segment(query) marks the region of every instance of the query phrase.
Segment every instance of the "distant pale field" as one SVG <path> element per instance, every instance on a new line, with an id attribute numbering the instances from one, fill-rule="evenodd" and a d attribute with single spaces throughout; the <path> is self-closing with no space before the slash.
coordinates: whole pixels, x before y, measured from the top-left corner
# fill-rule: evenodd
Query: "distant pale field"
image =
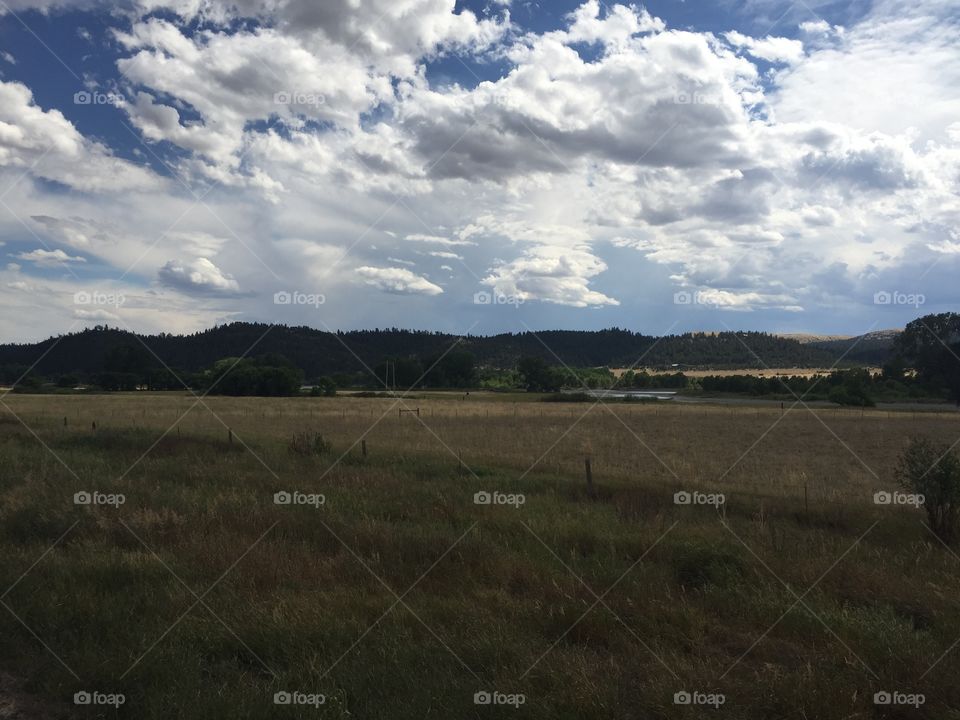
<path id="1" fill-rule="evenodd" d="M 404 398 L 194 398 L 184 394 L 135 393 L 93 396 L 5 396 L 0 405 L 0 594 L 0 677 L 10 673 L 54 717 L 164 719 L 356 718 L 689 719 L 705 717 L 706 707 L 673 703 L 677 692 L 722 693 L 721 717 L 749 720 L 775 718 L 960 717 L 960 645 L 960 563 L 924 527 L 925 514 L 911 507 L 876 505 L 874 492 L 896 490 L 892 467 L 910 435 L 922 434 L 950 444 L 960 438 L 960 413 L 704 405 L 547 403 L 525 394 L 426 393 Z M 881 690 L 924 694 L 923 706 L 887 716 L 872 703 Z M 121 709 L 73 707 L 73 694 L 85 690 L 124 694 Z M 321 434 L 331 447 L 324 455 L 299 455 L 288 447 L 295 433 Z M 123 493 L 121 506 L 74 505 L 75 492 Z M 321 706 L 275 706 L 278 691 L 324 696 Z M 675 503 L 676 492 L 723 493 L 720 507 Z M 522 705 L 477 706 L 476 693 L 523 695 Z M 275 504 L 278 491 L 324 498 L 320 506 Z M 477 504 L 477 493 L 499 493 L 514 504 Z M 587 494 L 584 462 L 589 459 L 596 490 Z"/>
<path id="2" fill-rule="evenodd" d="M 824 375 L 829 374 L 835 368 L 785 368 L 709 369 L 701 370 L 678 367 L 669 369 L 633 368 L 634 373 L 646 372 L 652 375 L 674 374 L 677 372 L 681 372 L 688 377 L 725 376 L 743 376 L 747 375 L 765 377 L 792 376 L 811 377 L 819 374 Z M 631 368 L 618 368 L 610 370 L 616 377 L 620 377 Z M 879 372 L 881 368 L 869 367 L 870 372 Z"/>

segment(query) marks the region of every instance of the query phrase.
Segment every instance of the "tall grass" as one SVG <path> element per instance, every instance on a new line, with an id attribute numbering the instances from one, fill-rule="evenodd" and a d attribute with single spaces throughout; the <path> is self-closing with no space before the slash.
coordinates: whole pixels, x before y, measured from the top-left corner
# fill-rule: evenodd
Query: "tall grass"
<path id="1" fill-rule="evenodd" d="M 943 654 L 960 635 L 958 560 L 924 528 L 922 511 L 872 504 L 873 491 L 894 488 L 893 464 L 908 435 L 922 433 L 951 443 L 960 433 L 956 415 L 807 410 L 621 405 L 585 406 L 420 398 L 421 417 L 399 416 L 392 398 L 206 399 L 174 424 L 195 400 L 170 394 L 55 398 L 11 396 L 5 401 L 33 430 L 0 413 L 0 592 L 13 585 L 0 608 L 0 670 L 18 675 L 46 706 L 77 717 L 186 718 L 346 717 L 696 718 L 708 713 L 734 718 L 955 717 L 960 710 L 960 691 L 954 682 L 960 651 Z M 927 701 L 917 709 L 872 704 L 880 690 L 924 693 Z M 71 705 L 80 690 L 124 693 L 120 709 Z M 673 502 L 678 489 L 724 493 L 722 510 Z M 673 704 L 681 690 L 724 694 L 721 710 Z M 321 707 L 274 705 L 274 693 L 294 690 L 326 696 Z M 473 704 L 482 689 L 526 696 L 519 707 Z M 291 437 L 322 433 L 328 452 L 290 452 Z M 74 505 L 75 492 L 123 494 L 123 505 Z M 273 503 L 279 491 L 325 496 L 322 505 Z M 476 492 L 524 497 L 523 504 L 474 504 Z M 583 457 L 591 456 L 597 497 L 589 500 L 583 478 Z"/>

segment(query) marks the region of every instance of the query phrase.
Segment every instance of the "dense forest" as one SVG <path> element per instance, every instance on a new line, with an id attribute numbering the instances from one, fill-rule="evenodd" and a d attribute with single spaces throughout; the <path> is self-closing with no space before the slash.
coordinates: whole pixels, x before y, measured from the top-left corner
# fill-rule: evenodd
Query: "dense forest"
<path id="1" fill-rule="evenodd" d="M 447 352 L 455 343 L 474 356 L 479 367 L 503 370 L 514 369 L 522 356 L 538 356 L 553 364 L 575 367 L 627 367 L 641 361 L 642 366 L 691 368 L 828 367 L 836 361 L 837 353 L 781 337 L 757 332 L 676 335 L 659 338 L 617 329 L 594 331 L 547 331 L 479 337 L 392 329 L 330 333 L 304 327 L 242 323 L 233 323 L 186 336 L 165 334 L 134 337 L 129 332 L 107 327 L 97 327 L 32 344 L 0 344 L 0 372 L 33 366 L 34 373 L 43 376 L 75 375 L 82 378 L 106 369 L 121 370 L 124 360 L 117 354 L 142 352 L 163 360 L 162 364 L 184 373 L 199 372 L 224 358 L 281 355 L 310 378 L 345 373 L 363 373 L 387 358 L 432 358 Z M 0 380 L 11 382 L 16 376 Z"/>
<path id="2" fill-rule="evenodd" d="M 891 352 L 900 333 L 897 329 L 871 332 L 861 336 L 852 338 L 814 341 L 808 344 L 812 347 L 826 350 L 853 363 L 860 363 L 877 366 L 883 365 L 891 356 Z"/>

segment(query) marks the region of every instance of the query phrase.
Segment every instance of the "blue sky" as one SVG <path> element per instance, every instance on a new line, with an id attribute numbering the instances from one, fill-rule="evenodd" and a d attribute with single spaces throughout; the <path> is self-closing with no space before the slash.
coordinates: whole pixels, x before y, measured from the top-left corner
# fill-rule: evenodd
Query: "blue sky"
<path id="1" fill-rule="evenodd" d="M 546 328 L 624 327 L 649 333 L 735 328 L 849 334 L 902 325 L 920 314 L 956 309 L 960 230 L 960 62 L 958 9 L 947 0 L 823 2 L 653 0 L 647 3 L 416 0 L 408 13 L 387 0 L 278 1 L 265 13 L 262 3 L 200 0 L 16 0 L 0 7 L 0 300 L 0 341 L 30 340 L 102 322 L 149 332 L 187 332 L 234 320 L 272 321 L 340 329 L 397 326 L 480 333 Z"/>

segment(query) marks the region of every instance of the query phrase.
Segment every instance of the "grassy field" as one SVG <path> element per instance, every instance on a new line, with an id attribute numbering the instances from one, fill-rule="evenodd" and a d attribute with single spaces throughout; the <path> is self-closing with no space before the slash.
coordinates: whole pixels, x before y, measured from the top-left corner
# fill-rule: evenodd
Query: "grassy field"
<path id="1" fill-rule="evenodd" d="M 960 558 L 937 542 L 916 508 L 874 504 L 874 492 L 895 489 L 891 468 L 910 434 L 923 434 L 951 444 L 960 436 L 960 414 L 899 412 L 659 405 L 541 403 L 475 393 L 467 397 L 437 394 L 415 398 L 195 399 L 186 395 L 5 396 L 0 413 L 0 678 L 10 676 L 37 707 L 22 717 L 261 718 L 959 718 Z M 322 434 L 326 452 L 306 455 L 289 448 L 296 433 Z M 675 504 L 676 492 L 723 493 L 723 505 Z M 74 705 L 75 693 L 98 693 L 90 705 Z M 899 693 L 892 704 L 874 704 L 877 692 Z M 589 457 L 595 489 L 588 494 L 584 476 Z M 76 504 L 76 493 L 93 493 L 94 504 Z M 291 493 L 293 504 L 276 504 L 276 493 Z M 478 505 L 476 493 L 491 493 L 494 503 Z"/>

